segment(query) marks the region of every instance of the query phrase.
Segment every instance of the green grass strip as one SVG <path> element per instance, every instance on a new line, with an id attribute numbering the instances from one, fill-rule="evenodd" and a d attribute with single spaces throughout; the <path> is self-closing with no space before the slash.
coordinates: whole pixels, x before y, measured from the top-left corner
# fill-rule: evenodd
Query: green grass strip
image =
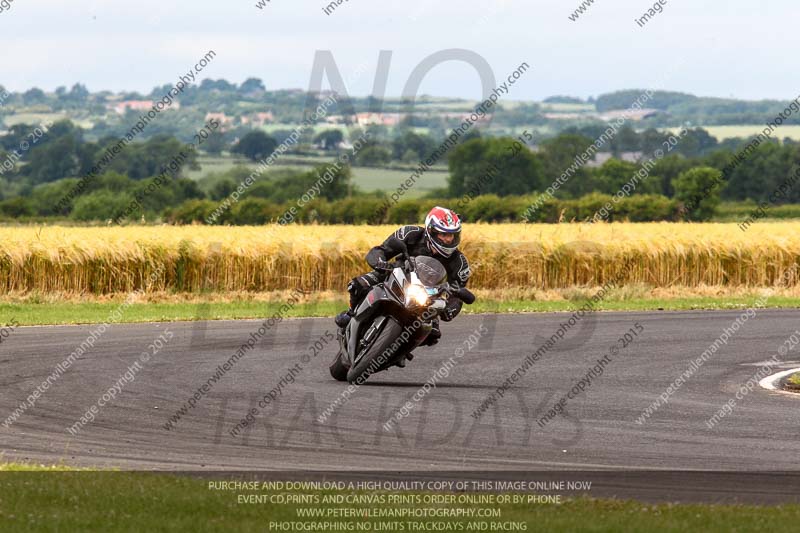
<path id="1" fill-rule="evenodd" d="M 167 303 L 133 304 L 124 310 L 121 321 L 126 323 L 147 322 L 236 319 L 256 319 L 270 316 L 278 312 L 282 302 L 244 302 Z M 9 324 L 15 319 L 20 325 L 89 324 L 107 321 L 112 312 L 120 306 L 120 302 L 86 303 L 59 302 L 55 303 L 0 303 L 0 323 Z M 753 306 L 754 297 L 702 297 L 667 299 L 642 299 L 608 300 L 600 302 L 595 308 L 607 311 L 656 311 L 744 309 Z M 473 305 L 464 307 L 466 313 L 512 313 L 565 312 L 577 310 L 584 304 L 583 300 L 567 301 L 495 301 L 479 300 Z M 331 317 L 346 308 L 346 303 L 342 300 L 299 304 L 284 315 L 290 317 Z M 772 308 L 800 308 L 800 298 L 774 297 L 769 299 L 766 306 Z"/>
<path id="2" fill-rule="evenodd" d="M 208 480 L 167 474 L 96 471 L 69 472 L 64 467 L 42 468 L 11 464 L 0 467 L 0 532 L 71 531 L 134 532 L 149 531 L 226 532 L 275 531 L 271 523 L 287 521 L 306 523 L 321 519 L 301 518 L 296 514 L 299 508 L 373 509 L 378 508 L 431 508 L 500 509 L 500 518 L 365 518 L 361 516 L 323 519 L 354 524 L 370 522 L 370 531 L 422 531 L 411 527 L 410 522 L 447 524 L 451 527 L 440 531 L 487 531 L 491 529 L 469 529 L 469 522 L 515 522 L 529 531 L 567 532 L 672 532 L 785 531 L 800 520 L 800 505 L 765 507 L 743 505 L 649 504 L 627 501 L 589 499 L 563 499 L 562 503 L 424 504 L 310 504 L 246 503 L 238 499 L 240 495 L 267 495 L 280 493 L 276 491 L 211 490 Z M 386 492 L 326 491 L 291 491 L 297 494 L 316 495 L 319 499 L 332 494 L 391 494 Z M 385 530 L 385 524 L 392 522 L 395 526 Z"/>

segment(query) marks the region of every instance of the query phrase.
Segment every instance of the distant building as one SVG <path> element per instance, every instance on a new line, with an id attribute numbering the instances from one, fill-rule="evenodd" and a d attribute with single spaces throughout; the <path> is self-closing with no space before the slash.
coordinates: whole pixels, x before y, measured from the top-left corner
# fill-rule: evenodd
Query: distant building
<path id="1" fill-rule="evenodd" d="M 402 119 L 401 114 L 397 113 L 356 113 L 356 123 L 360 126 L 381 125 L 390 127 L 398 125 Z"/>
<path id="2" fill-rule="evenodd" d="M 591 114 L 583 113 L 543 113 L 544 117 L 549 120 L 570 120 L 586 118 L 587 116 L 591 116 Z"/>
<path id="3" fill-rule="evenodd" d="M 124 114 L 128 111 L 126 110 L 141 111 L 151 110 L 155 102 L 151 100 L 126 100 L 107 105 L 109 106 L 107 107 L 119 114 Z M 178 106 L 177 102 L 173 102 L 173 106 Z"/>
<path id="4" fill-rule="evenodd" d="M 205 120 L 208 121 L 215 119 L 223 126 L 231 124 L 233 121 L 233 117 L 229 117 L 224 113 L 212 113 L 210 112 L 205 115 Z"/>
<path id="5" fill-rule="evenodd" d="M 332 115 L 324 117 L 324 122 L 328 124 L 353 124 L 357 122 L 357 117 L 354 115 L 347 115 L 349 116 L 341 115 Z"/>
<path id="6" fill-rule="evenodd" d="M 617 110 L 610 110 L 602 113 L 592 112 L 547 112 L 542 115 L 549 120 L 573 120 L 591 118 L 595 118 L 607 122 L 623 118 L 630 121 L 639 121 L 656 115 L 661 112 L 656 109 L 642 109 L 638 110 L 632 109 L 621 109 Z"/>
<path id="7" fill-rule="evenodd" d="M 266 124 L 273 123 L 276 119 L 271 111 L 267 112 L 260 112 L 251 117 L 251 122 L 256 126 L 261 127 Z"/>
<path id="8" fill-rule="evenodd" d="M 272 112 L 260 112 L 254 114 L 246 115 L 242 115 L 239 120 L 242 125 L 251 125 L 254 127 L 262 127 L 267 124 L 274 123 L 274 116 Z"/>

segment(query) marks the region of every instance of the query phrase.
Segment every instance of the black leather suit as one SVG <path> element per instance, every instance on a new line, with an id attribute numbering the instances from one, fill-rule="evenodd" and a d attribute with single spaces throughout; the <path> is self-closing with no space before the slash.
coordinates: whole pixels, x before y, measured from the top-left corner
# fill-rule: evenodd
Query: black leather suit
<path id="1" fill-rule="evenodd" d="M 398 255 L 408 250 L 408 254 L 413 257 L 422 256 L 432 257 L 442 263 L 447 273 L 449 283 L 458 287 L 465 287 L 470 276 L 469 264 L 464 254 L 457 250 L 449 257 L 445 257 L 431 250 L 428 244 L 424 228 L 419 226 L 408 225 L 400 228 L 387 238 L 382 244 L 371 249 L 366 256 L 367 263 L 375 269 L 381 261 L 390 261 Z M 374 285 L 384 280 L 388 273 L 384 271 L 375 270 L 352 279 L 348 286 L 351 309 L 354 309 Z M 443 321 L 449 321 L 456 317 L 461 310 L 462 302 L 456 298 L 450 298 L 446 308 L 439 313 Z"/>

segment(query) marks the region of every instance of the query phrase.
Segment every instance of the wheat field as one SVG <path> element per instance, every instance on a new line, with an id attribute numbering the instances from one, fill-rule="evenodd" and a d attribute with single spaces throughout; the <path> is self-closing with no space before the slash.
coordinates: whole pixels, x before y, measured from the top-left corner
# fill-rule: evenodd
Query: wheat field
<path id="1" fill-rule="evenodd" d="M 397 228 L 392 226 L 291 226 L 251 227 L 158 226 L 95 228 L 77 227 L 0 227 L 0 293 L 31 293 L 109 294 L 139 290 L 146 292 L 185 292 L 272 291 L 293 288 L 342 291 L 351 277 L 368 270 L 363 255 Z M 734 224 L 617 223 L 592 225 L 478 224 L 465 226 L 462 249 L 470 260 L 473 272 L 470 286 L 479 289 L 550 289 L 596 286 L 618 277 L 623 285 L 641 284 L 658 288 L 714 286 L 743 287 L 797 286 L 800 282 L 793 267 L 800 264 L 800 222 L 758 223 L 743 232 Z"/>

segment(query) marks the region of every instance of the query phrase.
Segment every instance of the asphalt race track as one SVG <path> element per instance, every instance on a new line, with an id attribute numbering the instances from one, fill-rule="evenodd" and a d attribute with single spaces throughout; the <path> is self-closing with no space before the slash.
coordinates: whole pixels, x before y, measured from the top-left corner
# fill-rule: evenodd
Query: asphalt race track
<path id="1" fill-rule="evenodd" d="M 329 377 L 328 365 L 336 351 L 331 319 L 290 319 L 277 324 L 229 370 L 168 430 L 164 425 L 257 330 L 261 321 L 222 321 L 113 325 L 9 428 L 0 427 L 0 452 L 6 460 L 25 460 L 141 470 L 230 471 L 276 470 L 397 471 L 558 471 L 657 470 L 795 471 L 800 453 L 800 398 L 756 387 L 710 430 L 706 423 L 759 369 L 759 363 L 776 356 L 782 343 L 798 328 L 799 310 L 762 310 L 749 320 L 642 425 L 636 420 L 742 312 L 702 312 L 596 313 L 581 321 L 477 420 L 471 415 L 484 399 L 569 318 L 570 314 L 466 315 L 443 327 L 443 340 L 436 347 L 419 349 L 409 366 L 375 375 L 322 423 L 317 418 L 348 386 Z M 4 421 L 97 326 L 21 327 L 0 344 L 0 422 Z M 614 346 L 618 353 L 584 392 L 566 403 L 565 413 L 541 427 L 537 421 Z M 173 338 L 128 383 L 118 381 L 155 339 L 169 331 Z M 460 346 L 466 352 L 420 402 L 411 398 Z M 117 382 L 122 389 L 74 436 L 67 430 Z M 294 367 L 294 383 L 284 378 L 280 394 L 262 410 L 257 404 Z M 780 357 L 774 372 L 800 366 L 799 348 Z M 412 401 L 411 413 L 388 431 L 382 426 L 407 401 Z M 234 437 L 229 433 L 252 408 L 259 409 L 254 422 Z M 617 340 L 638 323 L 641 331 L 625 349 Z M 487 332 L 471 350 L 463 340 L 481 327 Z M 769 491 L 769 480 L 747 486 L 754 493 Z M 718 480 L 709 490 L 725 490 Z"/>

